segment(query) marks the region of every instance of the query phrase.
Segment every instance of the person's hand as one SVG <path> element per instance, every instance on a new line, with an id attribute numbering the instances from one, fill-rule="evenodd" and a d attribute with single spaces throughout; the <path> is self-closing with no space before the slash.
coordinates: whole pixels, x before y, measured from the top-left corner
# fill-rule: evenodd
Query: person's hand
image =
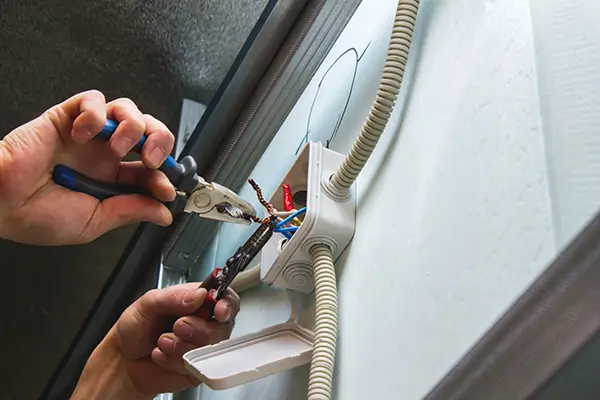
<path id="1" fill-rule="evenodd" d="M 64 188 L 54 183 L 51 174 L 55 164 L 64 164 L 91 178 L 109 182 L 144 186 L 160 201 L 172 201 L 176 191 L 163 173 L 156 170 L 173 149 L 174 137 L 165 125 L 151 116 L 143 114 L 130 99 L 119 99 L 106 104 L 103 94 L 97 91 L 88 91 L 77 95 L 50 109 L 34 120 L 14 130 L 0 141 L 0 237 L 25 243 L 48 245 L 72 244 L 89 242 L 106 232 L 129 223 L 146 221 L 165 226 L 173 221 L 168 209 L 158 201 L 141 195 L 116 196 L 100 202 L 93 197 Z M 142 155 L 142 162 L 121 162 L 122 157 L 130 151 L 144 133 L 148 136 Z M 103 129 L 107 117 L 120 122 L 109 143 L 91 139 Z"/>
<path id="2" fill-rule="evenodd" d="M 206 290 L 198 289 L 199 283 L 189 283 L 150 291 L 140 298 L 126 310 L 105 338 L 95 350 L 86 364 L 72 399 L 150 399 L 158 394 L 176 392 L 199 385 L 201 383 L 186 371 L 182 357 L 184 353 L 195 348 L 219 342 L 229 337 L 233 327 L 233 321 L 239 310 L 239 297 L 229 288 L 215 308 L 215 321 L 208 321 L 189 315 L 202 305 L 206 296 Z M 173 333 L 162 333 L 171 330 Z"/>

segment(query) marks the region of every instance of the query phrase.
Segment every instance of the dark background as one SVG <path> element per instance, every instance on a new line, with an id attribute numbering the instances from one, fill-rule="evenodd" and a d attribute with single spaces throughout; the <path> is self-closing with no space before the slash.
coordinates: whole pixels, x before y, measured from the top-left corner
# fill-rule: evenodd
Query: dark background
<path id="1" fill-rule="evenodd" d="M 40 114 L 46 109 L 80 91 L 97 88 L 110 100 L 120 97 L 128 97 L 135 101 L 143 112 L 152 114 L 176 130 L 183 96 L 208 104 L 266 4 L 266 0 L 112 0 L 108 1 L 40 0 L 0 0 L 0 137 Z M 89 245 L 57 247 L 33 247 L 0 240 L 1 267 L 0 338 L 1 345 L 0 400 L 37 398 L 68 347 L 136 228 L 132 226 L 110 232 Z"/>

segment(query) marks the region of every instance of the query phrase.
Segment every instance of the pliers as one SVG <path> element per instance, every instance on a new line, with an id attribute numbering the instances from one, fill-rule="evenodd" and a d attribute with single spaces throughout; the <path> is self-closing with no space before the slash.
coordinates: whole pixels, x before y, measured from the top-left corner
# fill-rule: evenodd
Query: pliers
<path id="1" fill-rule="evenodd" d="M 175 216 L 182 212 L 195 214 L 204 218 L 233 223 L 249 225 L 256 214 L 254 207 L 229 189 L 214 182 L 209 183 L 197 174 L 197 165 L 192 156 L 186 156 L 179 162 L 169 155 L 158 169 L 166 175 L 177 191 L 177 197 L 175 201 L 165 204 Z M 57 165 L 53 172 L 53 179 L 55 183 L 72 190 L 90 195 L 100 200 L 124 194 L 139 194 L 151 196 L 147 191 L 139 187 L 111 184 L 94 180 L 75 171 L 65 165 Z M 108 119 L 101 132 L 93 138 L 108 141 L 117 128 L 118 123 Z M 147 137 L 143 136 L 132 150 L 140 154 Z"/>
<path id="2" fill-rule="evenodd" d="M 217 303 L 222 297 L 234 278 L 247 267 L 272 236 L 278 222 L 276 216 L 271 216 L 265 219 L 245 243 L 236 252 L 233 256 L 228 259 L 223 268 L 215 268 L 206 278 L 202 283 L 200 287 L 208 291 L 205 301 L 193 314 L 207 320 L 211 320 L 214 316 L 214 309 Z"/>

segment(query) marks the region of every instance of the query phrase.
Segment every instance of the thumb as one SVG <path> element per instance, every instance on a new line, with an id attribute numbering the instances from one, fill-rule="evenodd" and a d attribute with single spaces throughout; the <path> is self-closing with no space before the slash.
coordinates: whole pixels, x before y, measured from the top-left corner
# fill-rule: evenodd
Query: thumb
<path id="1" fill-rule="evenodd" d="M 86 242 L 94 239 L 109 231 L 132 223 L 143 222 L 148 222 L 163 226 L 167 226 L 172 223 L 173 217 L 169 209 L 159 202 L 149 197 L 135 194 L 117 196 L 106 199 L 99 203 L 92 216 L 85 230 L 81 236 L 81 240 Z"/>
<path id="2" fill-rule="evenodd" d="M 156 344 L 159 337 L 167 327 L 171 328 L 174 321 L 179 317 L 191 314 L 204 303 L 207 293 L 205 289 L 200 289 L 198 283 L 190 283 L 171 286 L 164 289 L 155 289 L 146 293 L 141 297 L 125 311 L 119 320 L 117 330 L 122 352 L 128 359 L 139 359 L 150 355 Z"/>
<path id="3" fill-rule="evenodd" d="M 178 317 L 189 315 L 203 304 L 207 293 L 206 289 L 201 289 L 199 282 L 192 282 L 190 283 L 175 285 L 162 289 L 157 289 L 150 291 L 145 294 L 136 302 L 136 306 L 139 313 L 147 321 L 165 316 Z"/>

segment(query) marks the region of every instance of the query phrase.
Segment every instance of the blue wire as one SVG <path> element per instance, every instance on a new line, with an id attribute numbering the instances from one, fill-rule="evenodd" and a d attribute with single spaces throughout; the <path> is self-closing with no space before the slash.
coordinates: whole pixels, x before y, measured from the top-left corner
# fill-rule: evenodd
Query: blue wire
<path id="1" fill-rule="evenodd" d="M 285 236 L 289 241 L 292 237 L 292 235 L 288 232 L 283 231 L 279 231 L 275 230 L 274 232 L 278 232 Z"/>
<path id="2" fill-rule="evenodd" d="M 276 225 L 276 228 L 280 228 L 284 225 L 288 223 L 293 219 L 299 215 L 300 215 L 306 212 L 306 207 L 303 207 L 303 208 L 294 213 Z"/>
<path id="3" fill-rule="evenodd" d="M 287 232 L 293 232 L 297 231 L 298 227 L 296 226 L 292 227 L 283 227 L 275 229 L 274 232 L 280 232 L 278 233 Z"/>

